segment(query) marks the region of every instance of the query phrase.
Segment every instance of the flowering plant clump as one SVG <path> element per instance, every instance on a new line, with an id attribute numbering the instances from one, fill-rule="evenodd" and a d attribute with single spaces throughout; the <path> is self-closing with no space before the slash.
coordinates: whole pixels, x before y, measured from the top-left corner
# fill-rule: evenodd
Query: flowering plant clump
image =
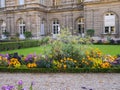
<path id="1" fill-rule="evenodd" d="M 34 54 L 31 54 L 27 55 L 25 58 L 24 56 L 24 61 L 28 68 L 33 68 L 37 66 L 35 62 L 36 62 L 37 56 Z"/>
<path id="2" fill-rule="evenodd" d="M 10 85 L 3 85 L 1 88 L 1 90 L 33 90 L 33 85 L 36 83 L 32 82 L 31 83 L 31 84 L 29 88 L 30 89 L 25 89 L 23 86 L 23 81 L 21 80 L 19 81 L 18 82 L 17 87 Z"/>
<path id="3" fill-rule="evenodd" d="M 78 68 L 77 60 L 71 59 L 73 58 L 68 58 L 64 57 L 64 58 L 58 61 L 54 60 L 53 63 L 54 64 L 56 68 L 64 68 L 62 69 L 71 68 Z"/>
<path id="4" fill-rule="evenodd" d="M 49 56 L 47 55 L 40 55 L 37 61 L 36 60 L 37 68 L 52 68 L 53 66 L 53 61 L 50 55 Z"/>
<path id="5" fill-rule="evenodd" d="M 120 67 L 120 56 L 119 54 L 116 58 L 115 56 L 115 61 L 114 59 L 112 63 L 111 61 L 112 66 L 113 66 L 117 67 L 115 66 Z"/>
<path id="6" fill-rule="evenodd" d="M 107 55 L 103 55 L 101 51 L 98 49 L 94 49 L 93 51 L 93 49 L 89 51 L 86 51 L 86 55 L 85 59 L 90 61 L 94 63 L 93 64 L 92 68 L 109 68 L 113 66 L 112 63 L 116 60 L 116 56 Z"/>
<path id="7" fill-rule="evenodd" d="M 9 61 L 9 67 L 13 67 L 18 68 L 22 65 L 21 64 L 18 60 L 17 58 L 11 58 Z"/>
<path id="8" fill-rule="evenodd" d="M 14 86 L 6 85 L 5 85 L 0 88 L 3 90 L 13 90 L 14 88 Z"/>
<path id="9" fill-rule="evenodd" d="M 8 60 L 6 56 L 7 55 L 4 55 L 0 54 L 0 66 L 8 66 Z"/>
<path id="10" fill-rule="evenodd" d="M 104 62 L 101 64 L 101 68 L 110 68 L 111 66 L 112 65 L 108 62 Z"/>

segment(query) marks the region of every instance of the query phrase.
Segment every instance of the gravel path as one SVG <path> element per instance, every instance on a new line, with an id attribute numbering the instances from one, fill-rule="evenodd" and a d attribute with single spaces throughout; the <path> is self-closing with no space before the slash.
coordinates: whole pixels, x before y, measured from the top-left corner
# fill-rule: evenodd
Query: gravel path
<path id="1" fill-rule="evenodd" d="M 38 73 L 34 74 L 27 74 L 29 73 L 23 74 L 19 73 L 15 74 L 7 73 L 0 73 L 0 88 L 3 85 L 8 84 L 12 85 L 16 85 L 19 80 L 23 80 L 24 84 L 24 87 L 27 88 L 29 87 L 31 82 L 34 81 L 35 83 L 34 87 L 33 87 L 34 89 L 32 90 L 120 90 L 120 74 L 114 73 L 100 73 L 96 74 L 90 73 L 86 74 L 82 73 L 76 74 L 66 74 L 62 73 L 52 74 L 43 74 L 39 73 L 38 75 Z"/>

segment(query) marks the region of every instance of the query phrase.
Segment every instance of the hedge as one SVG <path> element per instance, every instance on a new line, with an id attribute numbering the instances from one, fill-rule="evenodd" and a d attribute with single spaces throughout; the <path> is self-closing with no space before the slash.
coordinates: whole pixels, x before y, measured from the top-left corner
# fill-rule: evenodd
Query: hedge
<path id="1" fill-rule="evenodd" d="M 25 69 L 21 68 L 14 68 L 0 67 L 0 72 L 4 72 L 17 73 L 120 73 L 120 68 L 108 68 L 104 69 L 100 68 L 99 69 L 97 68 L 93 69 L 89 68 L 85 68 L 71 69 L 60 69 L 46 68 L 23 68 Z"/>
<path id="2" fill-rule="evenodd" d="M 23 48 L 34 47 L 39 46 L 39 41 L 37 40 L 32 40 L 30 41 L 26 41 L 12 42 L 8 42 L 0 43 L 0 51 L 4 51 L 18 49 Z"/>

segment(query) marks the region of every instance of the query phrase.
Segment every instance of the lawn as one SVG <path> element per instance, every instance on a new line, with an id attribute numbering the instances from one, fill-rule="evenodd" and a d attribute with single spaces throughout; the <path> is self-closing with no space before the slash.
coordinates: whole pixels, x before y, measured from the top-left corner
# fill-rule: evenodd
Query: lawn
<path id="1" fill-rule="evenodd" d="M 17 52 L 21 55 L 26 55 L 35 53 L 38 54 L 44 54 L 45 53 L 51 48 L 50 45 L 44 45 L 44 46 L 29 48 L 27 48 L 15 50 L 8 51 L 0 52 L 0 54 L 12 53 Z M 93 48 L 98 48 L 105 54 L 116 55 L 120 54 L 120 45 L 92 45 Z"/>
<path id="2" fill-rule="evenodd" d="M 49 50 L 50 46 L 51 45 L 46 45 L 48 46 L 45 45 L 43 46 L 37 47 L 27 48 L 14 50 L 6 51 L 0 52 L 0 54 L 12 53 L 17 52 L 21 55 L 22 55 L 35 54 L 33 53 L 38 54 L 44 54 L 45 52 L 45 51 Z"/>
<path id="3" fill-rule="evenodd" d="M 98 48 L 105 54 L 116 55 L 120 54 L 120 45 L 92 45 L 97 48 Z"/>

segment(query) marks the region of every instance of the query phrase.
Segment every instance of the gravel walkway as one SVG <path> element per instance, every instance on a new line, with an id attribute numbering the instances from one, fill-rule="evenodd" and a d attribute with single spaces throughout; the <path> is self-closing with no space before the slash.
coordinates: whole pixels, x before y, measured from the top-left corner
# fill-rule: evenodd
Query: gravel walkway
<path id="1" fill-rule="evenodd" d="M 114 73 L 100 73 L 96 74 L 90 73 L 86 74 L 82 73 L 76 74 L 66 74 L 62 73 L 52 74 L 43 74 L 39 73 L 38 75 L 38 73 L 34 74 L 23 74 L 19 73 L 15 74 L 7 73 L 0 73 L 0 88 L 3 85 L 7 84 L 12 85 L 16 85 L 19 80 L 23 80 L 24 84 L 24 87 L 27 88 L 29 87 L 31 82 L 34 81 L 35 83 L 34 87 L 33 87 L 34 89 L 32 90 L 120 90 L 120 74 Z"/>

